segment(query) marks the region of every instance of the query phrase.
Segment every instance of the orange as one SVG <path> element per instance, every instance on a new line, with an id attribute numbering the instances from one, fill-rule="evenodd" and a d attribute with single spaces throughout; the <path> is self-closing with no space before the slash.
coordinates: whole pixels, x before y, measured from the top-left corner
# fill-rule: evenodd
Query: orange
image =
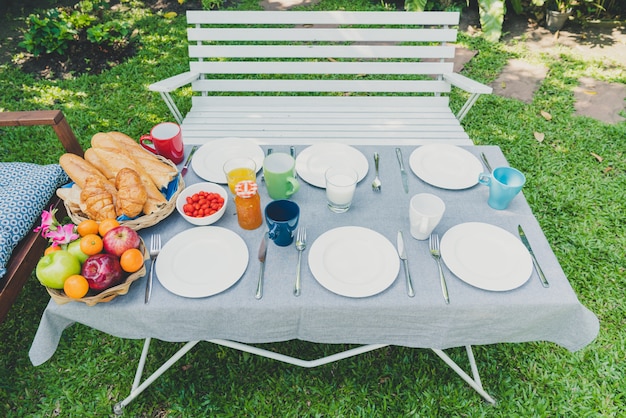
<path id="1" fill-rule="evenodd" d="M 98 231 L 100 236 L 102 237 L 110 230 L 120 225 L 119 223 L 116 219 L 112 218 L 108 218 L 101 221 L 100 222 Z"/>
<path id="2" fill-rule="evenodd" d="M 63 289 L 65 293 L 68 297 L 77 299 L 81 298 L 85 296 L 89 290 L 89 285 L 87 280 L 84 276 L 80 275 L 72 275 L 65 280 Z"/>
<path id="3" fill-rule="evenodd" d="M 83 253 L 87 255 L 93 255 L 97 254 L 101 252 L 103 248 L 103 242 L 101 237 L 95 234 L 89 234 L 81 238 L 80 243 L 80 248 Z"/>
<path id="4" fill-rule="evenodd" d="M 142 253 L 139 249 L 133 248 L 125 251 L 122 254 L 120 258 L 120 264 L 123 270 L 127 272 L 132 273 L 137 271 L 143 266 L 144 262 L 144 258 Z"/>
<path id="5" fill-rule="evenodd" d="M 82 237 L 83 237 L 90 234 L 98 234 L 99 230 L 99 226 L 97 222 L 94 220 L 85 220 L 81 222 L 80 222 L 77 227 L 77 233 Z"/>
<path id="6" fill-rule="evenodd" d="M 53 245 L 46 248 L 44 252 L 44 255 L 47 255 L 51 253 L 56 251 L 60 251 L 62 249 L 61 246 L 57 245 Z"/>

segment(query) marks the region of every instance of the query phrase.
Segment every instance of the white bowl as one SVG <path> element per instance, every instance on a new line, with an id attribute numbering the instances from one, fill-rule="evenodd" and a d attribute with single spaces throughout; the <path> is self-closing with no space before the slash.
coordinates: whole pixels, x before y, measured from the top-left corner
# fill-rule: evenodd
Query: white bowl
<path id="1" fill-rule="evenodd" d="M 228 195 L 225 188 L 217 184 L 209 182 L 203 182 L 199 183 L 191 184 L 182 191 L 177 198 L 176 207 L 178 211 L 184 219 L 193 224 L 196 225 L 204 226 L 212 224 L 219 220 L 224 215 L 228 200 Z M 219 193 L 224 199 L 224 204 L 215 214 L 199 218 L 189 216 L 184 213 L 183 207 L 187 202 L 187 198 L 201 191 L 212 193 Z"/>

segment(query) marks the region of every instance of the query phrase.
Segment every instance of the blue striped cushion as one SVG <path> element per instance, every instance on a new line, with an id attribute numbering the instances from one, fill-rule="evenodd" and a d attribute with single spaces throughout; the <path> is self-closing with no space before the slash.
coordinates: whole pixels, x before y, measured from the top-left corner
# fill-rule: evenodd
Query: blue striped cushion
<path id="1" fill-rule="evenodd" d="M 39 225 L 40 215 L 58 187 L 70 180 L 60 166 L 55 164 L 44 166 L 30 163 L 11 162 L 7 163 L 0 163 L 0 279 L 6 274 L 6 266 L 13 250 L 22 238 L 35 227 Z"/>

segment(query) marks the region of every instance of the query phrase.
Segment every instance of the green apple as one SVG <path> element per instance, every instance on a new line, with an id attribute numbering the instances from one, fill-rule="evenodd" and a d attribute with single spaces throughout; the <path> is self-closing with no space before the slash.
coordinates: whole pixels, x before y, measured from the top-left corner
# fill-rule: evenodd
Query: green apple
<path id="1" fill-rule="evenodd" d="M 78 239 L 74 241 L 73 241 L 68 245 L 67 250 L 69 252 L 75 256 L 79 261 L 81 264 L 85 262 L 89 255 L 85 254 L 80 248 L 80 244 L 81 238 Z"/>
<path id="2" fill-rule="evenodd" d="M 36 267 L 36 275 L 39 281 L 45 286 L 56 289 L 62 289 L 65 281 L 70 276 L 76 274 L 80 274 L 81 270 L 81 265 L 79 261 L 76 257 L 66 250 L 59 250 L 51 253 L 42 257 Z"/>

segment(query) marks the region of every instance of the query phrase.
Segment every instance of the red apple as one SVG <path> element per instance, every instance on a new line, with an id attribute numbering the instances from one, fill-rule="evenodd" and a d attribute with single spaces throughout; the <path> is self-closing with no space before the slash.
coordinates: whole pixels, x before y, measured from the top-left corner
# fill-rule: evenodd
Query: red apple
<path id="1" fill-rule="evenodd" d="M 127 250 L 133 248 L 138 248 L 140 244 L 140 238 L 137 232 L 129 227 L 121 225 L 123 226 L 118 226 L 108 231 L 103 238 L 103 242 L 104 252 L 115 255 L 119 257 Z"/>
<path id="2" fill-rule="evenodd" d="M 124 277 L 123 271 L 120 265 L 119 259 L 116 255 L 100 253 L 90 256 L 82 265 L 81 273 L 88 281 L 90 289 L 101 291 L 120 283 Z"/>

